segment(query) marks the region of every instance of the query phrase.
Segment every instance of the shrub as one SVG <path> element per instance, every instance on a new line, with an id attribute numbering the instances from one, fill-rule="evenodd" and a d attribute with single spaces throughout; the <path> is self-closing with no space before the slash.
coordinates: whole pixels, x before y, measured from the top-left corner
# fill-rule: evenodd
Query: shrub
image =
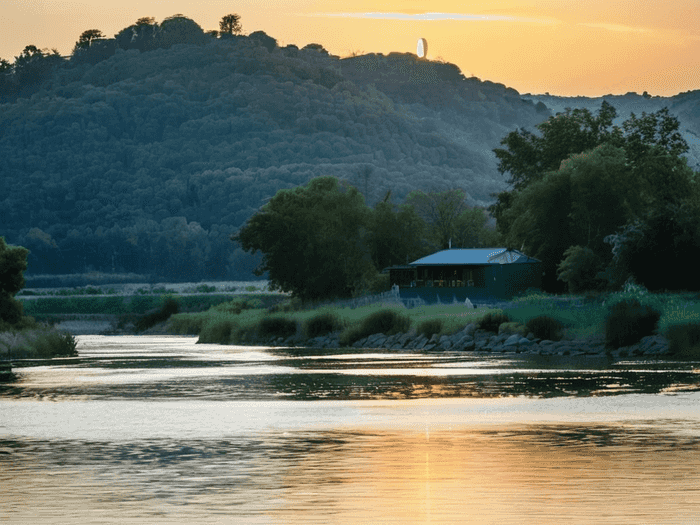
<path id="1" fill-rule="evenodd" d="M 178 313 L 179 308 L 179 304 L 177 300 L 169 296 L 158 311 L 150 313 L 142 317 L 136 322 L 135 326 L 136 332 L 141 332 L 150 328 L 161 322 L 165 322 L 172 315 Z"/>
<path id="2" fill-rule="evenodd" d="M 350 346 L 367 335 L 364 335 L 360 326 L 356 326 L 347 329 L 339 335 L 339 346 Z"/>
<path id="3" fill-rule="evenodd" d="M 363 320 L 361 327 L 366 336 L 378 333 L 382 333 L 385 335 L 392 335 L 401 332 L 409 331 L 410 323 L 410 319 L 406 316 L 399 313 L 393 310 L 383 310 L 374 313 Z"/>
<path id="4" fill-rule="evenodd" d="M 181 314 L 170 317 L 167 329 L 170 333 L 176 334 L 199 335 L 202 330 L 204 319 L 199 316 L 195 317 L 187 314 Z"/>
<path id="5" fill-rule="evenodd" d="M 574 294 L 587 290 L 593 290 L 601 287 L 601 281 L 596 277 L 598 273 L 602 268 L 603 263 L 599 256 L 593 252 L 590 248 L 581 246 L 571 246 L 564 253 L 564 258 L 558 266 L 557 271 L 558 279 L 568 284 L 569 293 Z"/>
<path id="6" fill-rule="evenodd" d="M 335 331 L 341 328 L 342 324 L 338 316 L 330 312 L 326 312 L 317 315 L 307 320 L 304 324 L 304 332 L 307 338 L 312 338 L 322 336 Z"/>
<path id="7" fill-rule="evenodd" d="M 605 322 L 605 334 L 606 348 L 617 348 L 634 344 L 638 342 L 647 335 L 652 335 L 657 326 L 661 316 L 660 312 L 647 305 L 643 306 L 636 300 L 624 300 L 613 305 Z"/>
<path id="8" fill-rule="evenodd" d="M 477 324 L 477 328 L 490 332 L 497 333 L 501 323 L 510 322 L 511 320 L 507 314 L 498 312 L 488 312 Z"/>
<path id="9" fill-rule="evenodd" d="M 528 320 L 526 324 L 528 331 L 533 333 L 535 337 L 544 340 L 558 341 L 562 339 L 564 326 L 561 322 L 549 316 L 543 315 Z"/>
<path id="10" fill-rule="evenodd" d="M 682 357 L 700 357 L 700 323 L 685 323 L 672 325 L 667 328 L 665 336 L 669 341 L 669 353 L 675 356 Z"/>
<path id="11" fill-rule="evenodd" d="M 77 343 L 73 335 L 66 332 L 50 331 L 41 334 L 37 339 L 33 341 L 30 345 L 35 350 L 38 357 L 49 358 L 59 356 L 77 356 L 78 354 L 76 349 Z"/>
<path id="12" fill-rule="evenodd" d="M 229 319 L 219 319 L 221 318 L 205 323 L 199 335 L 198 343 L 230 344 L 232 332 L 237 328 L 237 324 Z"/>
<path id="13" fill-rule="evenodd" d="M 443 328 L 443 319 L 432 319 L 422 322 L 418 328 L 418 333 L 422 334 L 429 339 L 432 335 L 437 334 L 441 332 Z"/>
<path id="14" fill-rule="evenodd" d="M 258 336 L 264 339 L 268 339 L 274 337 L 289 337 L 295 335 L 297 330 L 297 325 L 294 320 L 283 317 L 265 317 L 259 321 L 257 329 Z"/>
<path id="15" fill-rule="evenodd" d="M 0 334 L 0 350 L 7 354 L 7 359 L 20 359 L 25 358 L 34 359 L 39 358 L 68 357 L 77 356 L 77 344 L 73 335 L 66 332 L 60 332 L 46 327 L 42 327 L 20 332 L 7 332 Z"/>

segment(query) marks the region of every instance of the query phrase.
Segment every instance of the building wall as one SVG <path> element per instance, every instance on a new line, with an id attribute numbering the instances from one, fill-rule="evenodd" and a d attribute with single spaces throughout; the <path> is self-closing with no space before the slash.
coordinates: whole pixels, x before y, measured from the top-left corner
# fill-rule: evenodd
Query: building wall
<path id="1" fill-rule="evenodd" d="M 509 299 L 529 288 L 541 288 L 542 265 L 538 262 L 526 264 L 503 264 L 483 266 L 472 266 L 421 268 L 417 268 L 417 287 L 400 287 L 400 296 L 406 298 L 420 298 L 429 303 L 450 303 L 454 301 L 463 302 L 467 298 L 474 302 Z M 465 286 L 455 287 L 451 286 L 456 272 L 463 284 L 467 282 L 466 276 L 473 276 L 474 286 Z M 424 278 L 433 276 L 433 286 L 427 286 L 429 280 Z M 438 286 L 441 280 L 444 286 Z"/>

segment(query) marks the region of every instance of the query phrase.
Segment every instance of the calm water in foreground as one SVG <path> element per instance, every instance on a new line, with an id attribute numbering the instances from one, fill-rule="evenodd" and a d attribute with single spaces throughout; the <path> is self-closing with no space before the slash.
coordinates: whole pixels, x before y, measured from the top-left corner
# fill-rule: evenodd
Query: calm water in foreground
<path id="1" fill-rule="evenodd" d="M 17 382 L 0 387 L 0 523 L 243 523 L 247 524 L 366 523 L 508 523 L 655 524 L 700 522 L 700 363 L 676 362 L 551 361 L 394 351 L 285 349 L 196 345 L 194 337 L 79 336 L 79 358 L 19 365 Z"/>

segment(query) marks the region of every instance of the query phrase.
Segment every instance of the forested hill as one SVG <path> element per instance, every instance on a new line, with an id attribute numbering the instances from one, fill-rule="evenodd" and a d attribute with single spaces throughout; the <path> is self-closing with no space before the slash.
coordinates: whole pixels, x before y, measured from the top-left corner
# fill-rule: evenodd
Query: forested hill
<path id="1" fill-rule="evenodd" d="M 397 203 L 412 189 L 441 190 L 463 187 L 471 204 L 487 205 L 494 201 L 489 194 L 507 188 L 492 151 L 507 133 L 519 127 L 531 128 L 551 114 L 543 104 L 537 104 L 502 85 L 463 77 L 455 65 L 418 59 L 413 54 L 367 55 L 343 59 L 330 55 L 319 45 L 279 47 L 274 39 L 260 32 L 244 37 L 216 38 L 202 33 L 187 43 L 146 51 L 124 48 L 119 38 L 101 41 L 65 59 L 51 55 L 51 70 L 31 76 L 31 56 L 24 64 L 26 76 L 0 74 L 0 202 L 0 232 L 9 242 L 30 248 L 29 273 L 71 273 L 89 270 L 133 272 L 171 280 L 246 279 L 257 262 L 230 242 L 229 235 L 281 188 L 297 186 L 316 176 L 334 175 L 354 183 L 372 205 L 390 191 Z"/>
<path id="2" fill-rule="evenodd" d="M 680 125 L 679 131 L 689 146 L 689 150 L 686 155 L 689 165 L 696 170 L 700 170 L 700 91 L 696 90 L 679 94 L 671 97 L 650 96 L 646 94 L 628 93 L 624 95 L 607 95 L 603 97 L 560 97 L 548 95 L 536 95 L 524 94 L 522 98 L 537 103 L 543 103 L 554 114 L 562 112 L 567 108 L 576 109 L 587 109 L 594 113 L 599 109 L 604 100 L 611 104 L 617 110 L 617 117 L 613 123 L 619 125 L 633 113 L 638 117 L 644 112 L 652 113 L 668 107 L 670 113 L 679 119 Z"/>

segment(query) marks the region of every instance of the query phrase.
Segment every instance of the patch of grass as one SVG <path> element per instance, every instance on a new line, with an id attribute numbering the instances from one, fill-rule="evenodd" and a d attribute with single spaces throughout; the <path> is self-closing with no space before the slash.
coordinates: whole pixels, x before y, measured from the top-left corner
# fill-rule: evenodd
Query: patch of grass
<path id="1" fill-rule="evenodd" d="M 610 313 L 606 320 L 605 331 L 605 343 L 607 348 L 617 348 L 631 345 L 637 343 L 645 336 L 652 335 L 653 331 L 657 328 L 661 313 L 648 305 L 642 305 L 636 300 L 627 299 L 612 305 Z"/>

